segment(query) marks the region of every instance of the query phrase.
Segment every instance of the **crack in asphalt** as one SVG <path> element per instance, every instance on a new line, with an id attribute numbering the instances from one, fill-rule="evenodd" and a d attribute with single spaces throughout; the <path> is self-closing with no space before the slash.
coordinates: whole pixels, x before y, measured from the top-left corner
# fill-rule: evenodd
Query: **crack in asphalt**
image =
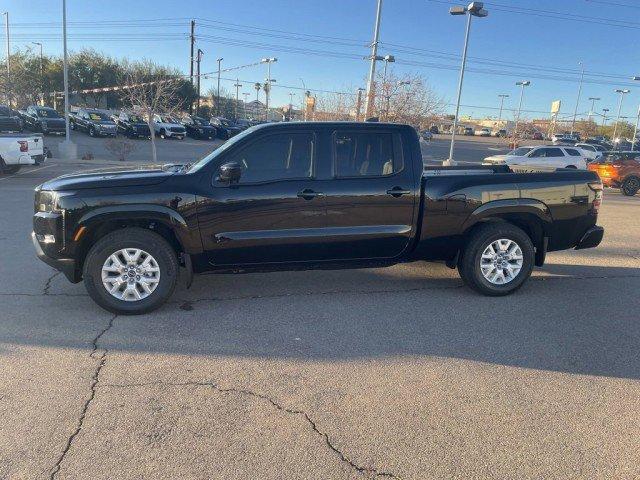
<path id="1" fill-rule="evenodd" d="M 194 381 L 184 382 L 173 382 L 155 381 L 155 382 L 120 384 L 106 384 L 101 386 L 101 388 L 130 388 L 154 386 L 162 385 L 160 386 L 184 387 L 188 386 L 203 387 L 208 387 L 220 393 L 233 394 L 253 397 L 265 401 L 270 404 L 278 410 L 288 414 L 301 416 L 311 428 L 314 433 L 323 438 L 324 441 L 328 448 L 336 454 L 342 462 L 347 464 L 353 469 L 361 474 L 370 476 L 388 478 L 399 480 L 402 478 L 393 473 L 380 470 L 374 467 L 360 465 L 350 458 L 346 453 L 333 443 L 328 434 L 320 429 L 317 424 L 305 411 L 286 407 L 270 397 L 264 394 L 245 389 L 231 388 L 222 387 L 213 382 L 207 381 L 198 382 Z"/>
<path id="2" fill-rule="evenodd" d="M 51 287 L 51 283 L 53 279 L 61 273 L 60 271 L 56 271 L 47 279 L 43 288 L 43 295 L 49 295 L 49 290 Z"/>
<path id="3" fill-rule="evenodd" d="M 64 449 L 56 462 L 50 471 L 49 480 L 55 479 L 67 454 L 70 450 L 74 440 L 81 430 L 89 407 L 95 396 L 99 380 L 99 375 L 106 362 L 106 358 L 108 349 L 104 348 L 99 358 L 98 364 L 91 378 L 90 395 L 85 401 L 81 410 L 76 428 L 68 438 Z M 92 350 L 89 357 L 93 359 L 99 348 L 98 343 L 102 336 L 108 332 L 113 326 L 114 321 L 118 315 L 113 315 L 109 320 L 107 326 L 92 340 Z"/>

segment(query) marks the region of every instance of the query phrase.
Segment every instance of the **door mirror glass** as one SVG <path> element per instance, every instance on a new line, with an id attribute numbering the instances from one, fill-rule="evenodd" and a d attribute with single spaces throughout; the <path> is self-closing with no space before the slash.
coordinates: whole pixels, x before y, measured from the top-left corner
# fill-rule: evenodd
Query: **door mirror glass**
<path id="1" fill-rule="evenodd" d="M 241 176 L 242 170 L 241 165 L 237 162 L 229 162 L 220 166 L 217 181 L 224 183 L 235 183 L 239 182 Z"/>

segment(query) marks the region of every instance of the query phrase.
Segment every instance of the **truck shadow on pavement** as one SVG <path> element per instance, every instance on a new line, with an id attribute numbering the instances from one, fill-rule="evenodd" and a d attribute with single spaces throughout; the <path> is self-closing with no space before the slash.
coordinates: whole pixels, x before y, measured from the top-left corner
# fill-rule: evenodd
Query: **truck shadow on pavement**
<path id="1" fill-rule="evenodd" d="M 111 352 L 179 354 L 212 357 L 254 357 L 328 362 L 390 357 L 445 357 L 522 368 L 623 378 L 640 378 L 640 325 L 637 306 L 640 272 L 635 268 L 548 264 L 517 293 L 507 297 L 493 298 L 480 296 L 463 287 L 456 273 L 440 266 L 427 267 L 413 264 L 386 269 L 234 275 L 201 276 L 191 290 L 177 290 L 172 302 L 152 314 L 136 317 L 117 317 L 113 327 L 99 342 Z M 0 336 L 0 354 L 15 344 L 67 348 L 86 348 L 89 341 L 111 316 L 97 307 L 85 295 L 54 293 L 36 298 L 27 314 L 19 298 L 6 302 L 5 333 Z"/>

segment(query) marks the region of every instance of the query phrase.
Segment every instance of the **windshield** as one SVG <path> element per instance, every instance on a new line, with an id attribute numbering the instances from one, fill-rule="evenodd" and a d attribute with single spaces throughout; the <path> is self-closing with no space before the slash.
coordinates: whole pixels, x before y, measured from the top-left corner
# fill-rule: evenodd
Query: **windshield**
<path id="1" fill-rule="evenodd" d="M 530 152 L 533 149 L 529 147 L 520 147 L 511 151 L 506 154 L 508 156 L 523 156 Z"/>
<path id="2" fill-rule="evenodd" d="M 142 118 L 136 115 L 130 115 L 129 117 L 129 121 L 133 123 L 146 123 Z"/>
<path id="3" fill-rule="evenodd" d="M 88 114 L 90 119 L 96 121 L 108 121 L 110 120 L 109 116 L 101 112 L 89 112 Z"/>
<path id="4" fill-rule="evenodd" d="M 39 117 L 54 118 L 60 118 L 60 117 L 56 111 L 52 109 L 37 109 L 37 114 Z"/>
<path id="5" fill-rule="evenodd" d="M 179 123 L 177 120 L 172 117 L 168 116 L 160 116 L 160 118 L 161 122 L 166 123 L 176 124 Z"/>
<path id="6" fill-rule="evenodd" d="M 188 171 L 190 173 L 198 171 L 222 153 L 239 141 L 240 141 L 246 136 L 250 134 L 255 131 L 257 127 L 251 127 L 228 140 L 223 144 L 206 156 L 198 161 L 191 165 Z"/>
<path id="7" fill-rule="evenodd" d="M 196 125 L 205 126 L 209 126 L 210 124 L 210 122 L 204 119 L 195 117 L 193 120 Z"/>

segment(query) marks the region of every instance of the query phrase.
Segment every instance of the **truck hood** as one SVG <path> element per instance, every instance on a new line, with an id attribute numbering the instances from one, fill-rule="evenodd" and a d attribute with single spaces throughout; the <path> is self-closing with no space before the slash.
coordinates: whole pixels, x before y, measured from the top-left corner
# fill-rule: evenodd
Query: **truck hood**
<path id="1" fill-rule="evenodd" d="M 82 171 L 64 175 L 48 181 L 37 187 L 37 190 L 51 190 L 56 191 L 73 190 L 95 188 L 110 188 L 132 186 L 152 185 L 159 184 L 175 174 L 176 170 L 175 165 L 140 165 L 142 166 L 116 167 Z"/>
<path id="2" fill-rule="evenodd" d="M 501 164 L 505 163 L 507 156 L 508 155 L 491 155 L 493 156 L 486 157 L 483 161 L 483 163 L 492 164 Z"/>

